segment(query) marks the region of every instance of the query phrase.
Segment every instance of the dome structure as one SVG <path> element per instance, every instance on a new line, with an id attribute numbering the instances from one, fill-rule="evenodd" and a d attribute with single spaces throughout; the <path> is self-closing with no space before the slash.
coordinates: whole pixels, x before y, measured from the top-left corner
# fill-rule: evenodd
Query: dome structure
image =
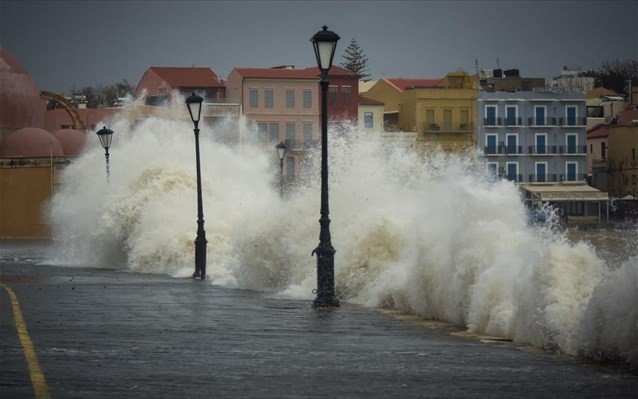
<path id="1" fill-rule="evenodd" d="M 40 128 L 44 127 L 44 107 L 43 102 L 40 98 L 40 93 L 35 83 L 19 60 L 11 54 L 5 48 L 0 47 L 0 128 L 10 131 L 27 127 L 35 127 Z"/>
<path id="2" fill-rule="evenodd" d="M 82 151 L 86 143 L 87 134 L 78 130 L 72 129 L 60 129 L 53 132 L 52 135 L 59 140 L 63 150 L 65 156 L 78 156 Z"/>
<path id="3" fill-rule="evenodd" d="M 59 140 L 53 135 L 44 129 L 32 127 L 27 127 L 13 132 L 6 135 L 0 152 L 0 158 L 31 157 L 35 157 L 64 156 L 63 148 Z"/>

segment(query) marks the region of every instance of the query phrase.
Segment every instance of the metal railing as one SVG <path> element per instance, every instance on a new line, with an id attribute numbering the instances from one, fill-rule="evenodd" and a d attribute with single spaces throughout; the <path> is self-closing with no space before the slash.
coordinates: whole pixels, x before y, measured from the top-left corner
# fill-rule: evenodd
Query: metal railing
<path id="1" fill-rule="evenodd" d="M 584 117 L 562 117 L 560 118 L 559 119 L 559 125 L 562 126 L 586 126 L 586 118 Z"/>
<path id="2" fill-rule="evenodd" d="M 528 125 L 531 126 L 556 126 L 557 122 L 557 118 L 555 117 L 547 117 L 541 118 L 532 117 L 528 118 Z"/>
<path id="3" fill-rule="evenodd" d="M 564 146 L 560 146 L 560 154 L 567 154 L 582 155 L 587 153 L 587 146 L 585 145 L 568 145 Z"/>
<path id="4" fill-rule="evenodd" d="M 518 155 L 523 154 L 523 147 L 519 145 L 520 146 L 497 145 L 499 146 L 493 145 L 495 146 L 484 146 L 484 154 L 499 155 Z"/>
<path id="5" fill-rule="evenodd" d="M 528 153 L 534 155 L 539 155 L 558 154 L 558 146 L 554 145 L 546 145 L 544 146 L 529 146 L 528 149 Z"/>
<path id="6" fill-rule="evenodd" d="M 464 123 L 443 123 L 442 125 L 434 123 L 425 123 L 425 131 L 428 132 L 472 132 L 474 128 L 473 123 L 468 122 Z"/>

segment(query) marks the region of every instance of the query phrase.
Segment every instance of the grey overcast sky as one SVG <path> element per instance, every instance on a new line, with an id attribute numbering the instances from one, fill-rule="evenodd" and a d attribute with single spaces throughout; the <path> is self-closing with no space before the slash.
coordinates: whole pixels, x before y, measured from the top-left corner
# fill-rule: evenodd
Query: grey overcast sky
<path id="1" fill-rule="evenodd" d="M 135 85 L 150 66 L 207 66 L 225 80 L 233 67 L 270 67 L 275 65 L 290 64 L 303 68 L 316 65 L 309 38 L 325 24 L 341 36 L 335 59 L 335 65 L 343 61 L 342 55 L 351 39 L 355 38 L 369 59 L 368 70 L 373 80 L 381 77 L 436 78 L 460 69 L 474 73 L 476 59 L 480 68 L 519 68 L 523 76 L 551 78 L 558 75 L 564 65 L 598 69 L 604 61 L 638 59 L 638 0 L 526 1 L 522 0 L 426 1 L 368 1 L 364 0 L 340 1 L 300 0 L 296 1 L 248 0 L 222 1 L 122 1 L 110 0 L 60 1 L 0 0 L 0 44 L 20 60 L 31 74 L 39 88 L 69 95 L 72 87 L 115 83 L 125 79 Z"/>

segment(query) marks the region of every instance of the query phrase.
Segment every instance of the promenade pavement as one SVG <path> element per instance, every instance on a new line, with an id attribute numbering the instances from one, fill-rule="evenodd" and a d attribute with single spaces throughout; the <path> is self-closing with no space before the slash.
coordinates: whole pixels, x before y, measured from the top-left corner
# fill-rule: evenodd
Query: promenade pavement
<path id="1" fill-rule="evenodd" d="M 139 274 L 116 270 L 36 265 L 34 260 L 0 257 L 0 398 L 23 398 L 433 398 L 637 398 L 638 377 L 619 368 L 588 363 L 578 358 L 547 353 L 509 342 L 472 335 L 449 326 L 349 304 L 333 310 L 312 310 L 312 301 L 275 299 L 264 293 L 220 288 L 209 281 L 170 278 L 162 275 Z M 32 342 L 32 354 L 25 344 L 25 335 Z"/>

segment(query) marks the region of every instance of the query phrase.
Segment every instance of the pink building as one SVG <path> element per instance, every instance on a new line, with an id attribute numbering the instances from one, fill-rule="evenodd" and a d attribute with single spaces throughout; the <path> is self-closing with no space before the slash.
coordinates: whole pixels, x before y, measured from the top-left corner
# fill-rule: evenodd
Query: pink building
<path id="1" fill-rule="evenodd" d="M 286 160 L 286 175 L 290 177 L 297 175 L 303 149 L 318 145 L 321 133 L 320 118 L 321 97 L 318 68 L 295 69 L 291 65 L 271 68 L 233 68 L 226 81 L 226 96 L 228 100 L 241 104 L 244 116 L 256 134 L 256 141 L 273 146 L 280 142 L 284 142 L 288 149 Z M 328 78 L 330 84 L 328 93 L 329 123 L 333 127 L 347 120 L 356 123 L 358 110 L 357 98 L 358 92 L 358 74 L 333 66 Z"/>

